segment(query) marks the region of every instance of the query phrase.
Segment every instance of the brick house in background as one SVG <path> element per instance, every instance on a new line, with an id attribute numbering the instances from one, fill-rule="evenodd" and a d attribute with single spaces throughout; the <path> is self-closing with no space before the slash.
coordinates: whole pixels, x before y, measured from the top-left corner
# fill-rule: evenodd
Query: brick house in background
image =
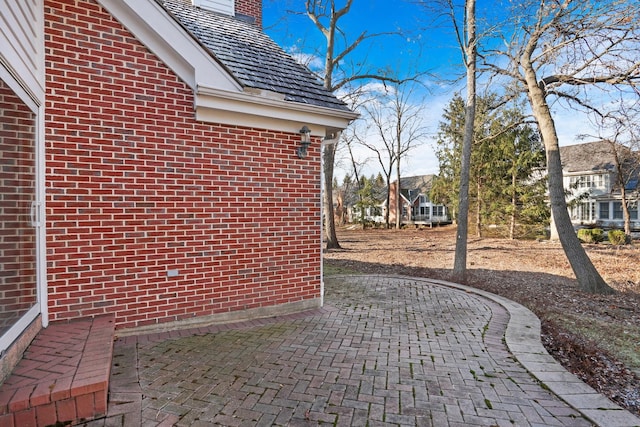
<path id="1" fill-rule="evenodd" d="M 121 333 L 204 322 L 228 321 L 303 310 L 322 305 L 321 253 L 320 152 L 322 143 L 330 143 L 356 116 L 305 68 L 299 65 L 261 31 L 261 0 L 0 0 L 0 119 L 2 123 L 2 160 L 0 220 L 3 224 L 0 258 L 3 268 L 0 297 L 0 319 L 4 320 L 1 342 L 3 376 L 36 333 L 50 322 L 110 314 Z M 311 131 L 307 156 L 299 154 L 304 129 Z"/>

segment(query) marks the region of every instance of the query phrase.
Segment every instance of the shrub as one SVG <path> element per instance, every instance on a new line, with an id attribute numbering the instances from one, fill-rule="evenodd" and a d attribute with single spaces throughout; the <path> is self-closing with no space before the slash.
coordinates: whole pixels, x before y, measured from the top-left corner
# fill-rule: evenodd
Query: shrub
<path id="1" fill-rule="evenodd" d="M 624 231 L 620 230 L 610 230 L 608 233 L 608 239 L 611 244 L 616 245 L 622 245 L 627 244 L 631 241 L 630 240 L 629 236 L 624 233 Z"/>
<path id="2" fill-rule="evenodd" d="M 594 228 L 592 229 L 578 229 L 577 235 L 580 240 L 585 243 L 598 243 L 604 240 L 603 230 L 598 228 Z"/>

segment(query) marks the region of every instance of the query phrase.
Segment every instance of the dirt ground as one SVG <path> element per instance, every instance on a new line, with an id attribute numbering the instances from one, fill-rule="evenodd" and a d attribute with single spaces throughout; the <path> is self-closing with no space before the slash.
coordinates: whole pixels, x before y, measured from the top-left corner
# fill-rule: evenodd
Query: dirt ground
<path id="1" fill-rule="evenodd" d="M 590 258 L 607 283 L 617 291 L 614 295 L 603 296 L 587 294 L 579 290 L 575 277 L 559 243 L 544 241 L 516 241 L 500 239 L 470 237 L 468 244 L 468 279 L 466 284 L 504 296 L 526 306 L 541 318 L 543 329 L 542 341 L 549 352 L 567 368 L 593 387 L 632 412 L 640 415 L 640 243 L 618 247 L 606 244 L 584 245 Z M 451 280 L 455 246 L 455 226 L 446 226 L 422 229 L 384 230 L 340 229 L 337 235 L 342 248 L 325 252 L 325 274 L 355 273 L 396 274 Z"/>

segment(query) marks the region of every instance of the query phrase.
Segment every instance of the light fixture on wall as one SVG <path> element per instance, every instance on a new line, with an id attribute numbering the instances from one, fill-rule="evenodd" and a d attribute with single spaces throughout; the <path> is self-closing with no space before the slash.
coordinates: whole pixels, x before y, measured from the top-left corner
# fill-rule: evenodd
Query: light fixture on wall
<path id="1" fill-rule="evenodd" d="M 305 125 L 300 129 L 301 139 L 301 145 L 297 149 L 297 153 L 298 157 L 302 159 L 306 157 L 308 148 L 311 143 L 311 130 Z"/>

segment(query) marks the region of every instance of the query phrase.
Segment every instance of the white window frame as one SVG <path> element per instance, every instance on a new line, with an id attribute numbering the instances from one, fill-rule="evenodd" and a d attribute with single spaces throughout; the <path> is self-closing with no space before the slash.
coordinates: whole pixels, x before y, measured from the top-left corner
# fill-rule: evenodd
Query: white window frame
<path id="1" fill-rule="evenodd" d="M 5 352 L 13 343 L 40 314 L 42 318 L 42 327 L 48 326 L 46 275 L 45 222 L 45 209 L 44 196 L 45 192 L 44 179 L 45 170 L 44 133 L 44 107 L 35 102 L 28 92 L 0 62 L 0 78 L 21 100 L 35 115 L 35 125 L 36 173 L 36 180 L 35 184 L 36 190 L 34 208 L 34 225 L 36 229 L 36 257 L 37 273 L 36 278 L 37 302 L 0 337 L 0 352 Z"/>

